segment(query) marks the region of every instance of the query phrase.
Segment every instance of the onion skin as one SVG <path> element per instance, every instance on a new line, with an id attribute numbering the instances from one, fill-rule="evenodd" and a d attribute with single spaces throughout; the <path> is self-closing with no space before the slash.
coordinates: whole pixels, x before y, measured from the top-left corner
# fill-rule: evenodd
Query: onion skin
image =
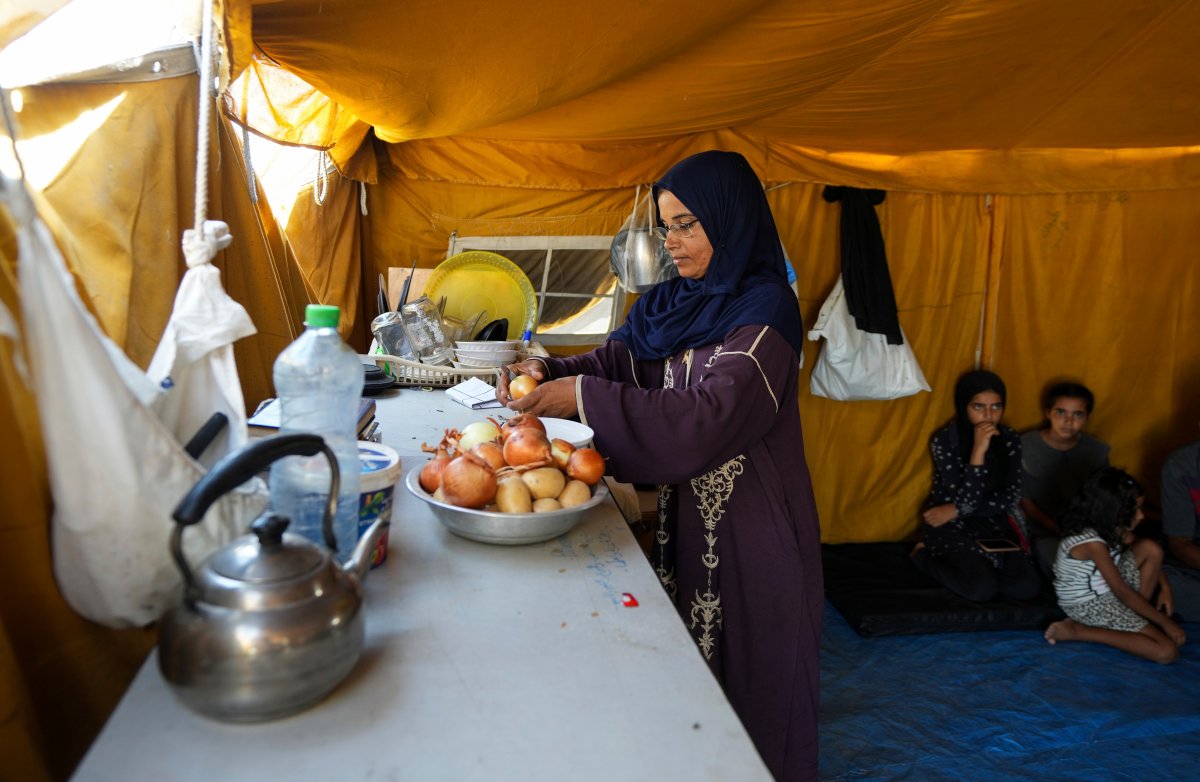
<path id="1" fill-rule="evenodd" d="M 452 459 L 443 470 L 441 488 L 447 502 L 456 506 L 477 509 L 481 509 L 492 501 L 497 491 L 497 481 L 493 470 L 483 461 L 477 457 L 467 454 Z"/>
<path id="2" fill-rule="evenodd" d="M 504 459 L 508 465 L 515 467 L 540 462 L 546 464 L 552 463 L 551 446 L 544 433 L 532 427 L 522 427 L 513 430 L 506 439 L 503 448 Z"/>
<path id="3" fill-rule="evenodd" d="M 575 450 L 568 459 L 567 474 L 571 479 L 580 480 L 590 486 L 595 485 L 603 477 L 605 470 L 604 458 L 593 448 L 581 448 Z"/>
<path id="4" fill-rule="evenodd" d="M 539 431 L 544 435 L 546 430 L 544 425 L 537 416 L 527 413 L 521 413 L 505 421 L 501 427 L 501 437 L 505 442 L 517 429 L 532 427 Z"/>
<path id="5" fill-rule="evenodd" d="M 473 455 L 480 458 L 490 466 L 494 471 L 506 466 L 502 448 L 497 442 L 490 441 L 481 443 L 472 448 L 469 452 Z"/>
<path id="6" fill-rule="evenodd" d="M 437 490 L 441 483 L 441 476 L 444 469 L 450 460 L 447 450 L 439 446 L 434 457 L 423 467 L 419 475 L 419 483 L 426 492 L 431 494 Z"/>

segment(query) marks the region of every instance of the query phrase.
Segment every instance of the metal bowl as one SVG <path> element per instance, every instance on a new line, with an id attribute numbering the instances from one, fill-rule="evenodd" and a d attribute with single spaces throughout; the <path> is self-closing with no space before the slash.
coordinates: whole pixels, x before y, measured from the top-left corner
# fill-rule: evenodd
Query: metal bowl
<path id="1" fill-rule="evenodd" d="M 609 493 L 603 482 L 596 484 L 592 498 L 581 505 L 565 509 L 540 513 L 508 513 L 464 508 L 437 501 L 420 487 L 419 478 L 422 465 L 409 470 L 405 480 L 408 490 L 415 496 L 428 504 L 440 522 L 454 534 L 479 542 L 502 545 L 522 545 L 547 541 L 566 533 L 582 520 L 588 511 L 606 500 Z"/>

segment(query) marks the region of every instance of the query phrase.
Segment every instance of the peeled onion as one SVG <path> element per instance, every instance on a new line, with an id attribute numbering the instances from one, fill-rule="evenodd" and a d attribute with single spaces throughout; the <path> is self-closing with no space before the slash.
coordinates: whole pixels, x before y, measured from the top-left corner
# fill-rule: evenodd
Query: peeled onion
<path id="1" fill-rule="evenodd" d="M 567 475 L 572 479 L 580 480 L 589 485 L 595 485 L 602 477 L 605 471 L 605 465 L 603 457 L 593 448 L 581 448 L 575 450 L 570 456 L 567 466 Z"/>
<path id="2" fill-rule="evenodd" d="M 560 470 L 566 471 L 568 461 L 570 456 L 576 448 L 569 442 L 560 438 L 556 438 L 551 441 L 551 451 L 554 462 Z"/>
<path id="3" fill-rule="evenodd" d="M 474 422 L 463 428 L 458 439 L 458 448 L 461 453 L 469 452 L 477 445 L 484 442 L 499 440 L 501 435 L 500 430 L 493 422 L 485 420 Z"/>
<path id="4" fill-rule="evenodd" d="M 494 472 L 487 464 L 477 457 L 467 454 L 452 459 L 442 471 L 441 489 L 448 503 L 461 507 L 479 509 L 491 502 L 496 494 L 497 484 Z"/>
<path id="5" fill-rule="evenodd" d="M 512 399 L 520 399 L 532 391 L 538 384 L 534 378 L 528 375 L 520 375 L 509 382 L 509 393 Z"/>

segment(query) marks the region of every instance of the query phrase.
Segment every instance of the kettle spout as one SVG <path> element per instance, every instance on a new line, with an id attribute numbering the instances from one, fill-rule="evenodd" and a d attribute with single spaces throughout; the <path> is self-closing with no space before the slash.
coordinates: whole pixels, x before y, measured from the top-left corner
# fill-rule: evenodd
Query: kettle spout
<path id="1" fill-rule="evenodd" d="M 350 559 L 345 566 L 345 570 L 356 576 L 360 581 L 365 578 L 370 568 L 374 551 L 381 537 L 390 523 L 378 518 L 359 539 Z"/>

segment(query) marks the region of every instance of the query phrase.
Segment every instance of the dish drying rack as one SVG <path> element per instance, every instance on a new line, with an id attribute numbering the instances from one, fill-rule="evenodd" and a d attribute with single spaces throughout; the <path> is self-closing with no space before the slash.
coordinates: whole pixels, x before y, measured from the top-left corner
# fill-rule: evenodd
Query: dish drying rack
<path id="1" fill-rule="evenodd" d="M 387 354 L 373 353 L 361 355 L 362 361 L 372 361 L 383 368 L 394 377 L 399 385 L 417 387 L 452 387 L 470 378 L 479 378 L 494 386 L 498 378 L 499 367 L 471 368 L 427 364 Z M 532 357 L 549 357 L 548 353 L 540 343 L 531 342 L 527 348 L 518 350 L 517 362 Z"/>

